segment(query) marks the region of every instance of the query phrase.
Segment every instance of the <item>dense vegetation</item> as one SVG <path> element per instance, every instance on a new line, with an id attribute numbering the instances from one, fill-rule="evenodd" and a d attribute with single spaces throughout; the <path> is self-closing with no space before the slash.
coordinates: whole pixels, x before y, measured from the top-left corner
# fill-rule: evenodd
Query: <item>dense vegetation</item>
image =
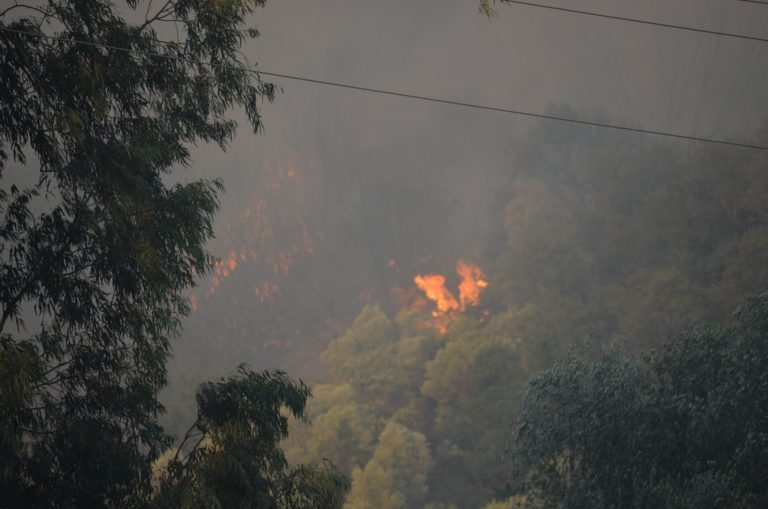
<path id="1" fill-rule="evenodd" d="M 255 373 L 246 368 L 197 387 L 194 416 L 174 440 L 158 423 L 171 343 L 190 307 L 184 294 L 215 262 L 206 250 L 221 185 L 216 180 L 170 185 L 174 171 L 190 163 L 189 146 L 210 141 L 224 148 L 235 132 L 231 109 L 243 107 L 254 130 L 260 127 L 259 101 L 272 99 L 274 89 L 245 68 L 238 51 L 243 42 L 257 35 L 243 22 L 263 1 L 170 0 L 137 22 L 128 21 L 110 4 L 95 0 L 51 0 L 41 11 L 17 4 L 0 15 L 0 69 L 0 381 L 0 505 L 4 507 L 343 507 L 353 508 L 674 507 L 764 507 L 767 503 L 768 414 L 764 366 L 768 358 L 768 298 L 764 293 L 746 301 L 731 325 L 728 314 L 747 297 L 768 287 L 768 225 L 766 156 L 756 151 L 668 143 L 594 129 L 540 123 L 514 148 L 482 260 L 490 284 L 480 306 L 454 317 L 443 333 L 422 310 L 368 306 L 322 353 L 327 378 L 313 390 L 279 372 Z M 395 223 L 411 220 L 412 211 L 382 202 L 393 215 L 352 216 L 353 231 L 387 245 L 397 240 Z M 182 26 L 183 39 L 161 41 L 154 26 L 172 19 Z M 427 237 L 395 254 L 414 257 L 431 244 Z M 26 185 L 7 184 L 10 171 L 26 172 Z M 391 254 L 379 248 L 373 257 L 384 266 Z M 564 358 L 574 341 L 582 345 L 577 355 Z M 388 201 L 372 179 L 370 193 Z M 135 1 L 121 7 L 138 18 Z M 705 320 L 726 325 L 686 327 Z M 608 345 L 621 336 L 625 351 Z"/>
<path id="2" fill-rule="evenodd" d="M 611 349 L 592 362 L 584 357 L 570 357 L 531 379 L 510 454 L 515 466 L 517 489 L 532 507 L 653 508 L 756 508 L 768 505 L 768 399 L 768 377 L 764 374 L 768 356 L 768 292 L 748 300 L 737 312 L 735 324 L 722 327 L 695 327 L 672 339 L 658 352 L 632 357 L 623 356 L 619 350 Z"/>
<path id="3" fill-rule="evenodd" d="M 160 507 L 338 507 L 346 484 L 331 468 L 289 468 L 277 443 L 288 434 L 282 407 L 301 419 L 309 390 L 279 374 L 240 372 L 236 377 L 201 386 L 197 393 L 197 420 L 164 468 L 151 466 L 173 443 L 157 422 L 163 408 L 156 396 L 166 382 L 166 366 L 173 337 L 190 309 L 184 292 L 213 264 L 204 244 L 210 238 L 220 182 L 213 180 L 169 185 L 171 171 L 189 164 L 189 146 L 206 141 L 224 147 L 235 133 L 231 108 L 243 107 L 254 129 L 260 128 L 259 101 L 273 98 L 273 88 L 246 69 L 238 51 L 242 42 L 257 35 L 243 21 L 264 1 L 232 2 L 173 0 L 146 10 L 146 18 L 134 24 L 122 16 L 138 17 L 136 1 L 119 6 L 96 0 L 60 0 L 36 8 L 18 3 L 2 11 L 0 26 L 0 196 L 0 507 L 117 507 L 154 505 Z M 172 19 L 184 38 L 161 42 L 154 27 Z M 24 176 L 6 180 L 9 169 Z"/>
<path id="4" fill-rule="evenodd" d="M 533 447 L 537 434 L 511 448 L 511 435 L 528 378 L 567 353 L 575 341 L 582 346 L 582 363 L 619 337 L 628 353 L 657 348 L 695 322 L 728 322 L 731 312 L 748 296 L 768 286 L 768 213 L 759 190 L 768 188 L 765 155 L 698 146 L 684 149 L 663 143 L 585 129 L 578 132 L 541 123 L 517 149 L 507 185 L 499 192 L 495 234 L 490 238 L 485 258 L 490 284 L 482 305 L 492 313 L 470 312 L 453 322 L 444 335 L 429 327 L 430 317 L 416 312 L 403 312 L 393 319 L 368 306 L 344 335 L 332 342 L 324 353 L 329 383 L 317 387 L 315 400 L 309 406 L 314 427 L 299 431 L 288 447 L 289 456 L 308 463 L 329 456 L 353 477 L 349 507 L 413 507 L 425 500 L 435 506 L 480 507 L 494 500 L 507 500 L 509 487 L 519 480 L 512 475 L 513 460 L 527 457 L 519 448 Z M 532 386 L 525 412 L 536 415 L 541 431 L 561 437 L 559 409 L 581 413 L 587 403 L 575 400 L 565 407 L 537 407 L 537 386 Z M 756 382 L 733 366 L 732 379 L 723 391 L 751 391 Z M 391 457 L 407 435 L 416 454 L 384 468 L 381 457 Z M 632 377 L 636 363 L 615 353 L 616 376 Z M 726 372 L 708 372 L 714 360 L 689 367 L 699 377 L 714 382 Z M 707 352 L 707 342 L 694 329 L 685 344 L 688 351 Z M 656 358 L 682 362 L 671 354 L 680 342 L 674 342 Z M 764 411 L 755 413 L 754 432 L 765 432 Z M 537 496 L 543 507 L 557 506 L 562 500 Z M 610 452 L 612 445 L 606 435 L 591 436 Z M 394 496 L 403 503 L 382 506 L 375 501 Z M 696 501 L 680 491 L 669 503 Z M 606 497 L 605 507 L 631 507 L 624 498 L 619 504 Z M 752 411 L 757 402 L 744 398 L 740 411 Z M 736 454 L 734 443 L 723 444 L 721 455 Z M 585 429 L 592 414 L 587 412 L 574 433 Z M 619 413 L 625 408 L 616 394 L 611 403 Z M 756 434 L 750 454 L 762 449 Z M 525 500 L 518 497 L 505 502 L 509 508 Z M 748 507 L 760 507 L 753 497 L 743 502 Z M 714 426 L 707 433 L 718 433 L 716 421 L 701 426 Z M 536 458 L 536 462 L 551 462 L 554 456 Z M 701 474 L 727 475 L 714 469 Z M 695 484 L 694 476 L 678 481 Z M 733 479 L 719 486 L 734 488 Z M 754 342 L 768 340 L 757 333 Z"/>

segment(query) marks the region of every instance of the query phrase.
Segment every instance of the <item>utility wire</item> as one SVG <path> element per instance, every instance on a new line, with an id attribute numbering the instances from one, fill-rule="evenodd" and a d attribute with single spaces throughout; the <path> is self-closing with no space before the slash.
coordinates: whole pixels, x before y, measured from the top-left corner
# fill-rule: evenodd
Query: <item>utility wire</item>
<path id="1" fill-rule="evenodd" d="M 681 134 L 657 130 L 652 130 L 560 116 L 466 102 L 376 88 L 353 85 L 346 83 L 309 78 L 301 76 L 262 71 L 251 68 L 220 64 L 147 52 L 143 52 L 121 47 L 100 43 L 31 32 L 4 27 L 0 27 L 0 31 L 55 40 L 65 41 L 70 43 L 119 51 L 127 53 L 187 62 L 200 65 L 230 69 L 252 73 L 258 76 L 262 75 L 371 93 L 469 108 L 569 123 L 672 138 L 744 148 L 763 150 L 768 150 L 768 146 Z"/>
<path id="2" fill-rule="evenodd" d="M 352 85 L 344 83 L 320 80 L 290 75 L 257 71 L 261 74 L 269 76 L 318 84 L 339 87 L 361 91 L 419 100 L 490 111 L 571 123 L 590 126 L 647 134 L 683 139 L 694 141 L 720 144 L 753 149 L 768 150 L 768 146 L 764 146 L 730 141 L 719 139 L 699 137 L 668 132 L 631 127 L 559 116 L 491 106 L 406 93 Z"/>
<path id="3" fill-rule="evenodd" d="M 768 42 L 768 38 L 705 29 L 681 25 L 672 24 L 619 16 L 611 15 L 590 11 L 580 10 L 520 0 L 500 0 L 504 3 L 515 4 L 532 7 L 552 10 L 575 14 L 597 17 L 614 20 L 654 26 L 659 27 L 707 34 L 762 42 Z M 739 1 L 768 4 L 768 2 L 764 2 L 755 0 L 741 0 Z"/>
<path id="4" fill-rule="evenodd" d="M 768 5 L 768 2 L 764 1 L 756 0 L 736 0 L 739 1 L 747 3 L 752 3 L 757 4 Z"/>

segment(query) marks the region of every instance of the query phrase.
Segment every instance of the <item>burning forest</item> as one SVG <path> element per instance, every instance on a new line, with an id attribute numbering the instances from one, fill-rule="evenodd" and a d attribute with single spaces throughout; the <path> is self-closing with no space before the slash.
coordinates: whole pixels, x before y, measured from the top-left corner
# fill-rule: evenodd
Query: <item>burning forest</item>
<path id="1" fill-rule="evenodd" d="M 0 17 L 0 508 L 321 508 L 325 509 L 768 508 L 768 264 L 768 105 L 767 9 L 756 2 L 677 1 L 613 2 L 609 11 L 522 2 L 329 2 L 52 0 L 3 6 Z"/>

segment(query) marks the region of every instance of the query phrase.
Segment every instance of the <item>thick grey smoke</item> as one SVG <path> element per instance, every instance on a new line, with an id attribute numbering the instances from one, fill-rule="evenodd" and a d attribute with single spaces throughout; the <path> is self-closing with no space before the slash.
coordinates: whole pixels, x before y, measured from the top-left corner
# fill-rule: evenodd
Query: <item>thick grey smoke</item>
<path id="1" fill-rule="evenodd" d="M 263 106 L 265 131 L 254 137 L 245 127 L 225 154 L 210 146 L 197 149 L 189 177 L 222 178 L 226 187 L 213 248 L 226 264 L 233 255 L 237 266 L 216 278 L 217 286 L 205 280 L 196 293 L 197 307 L 177 345 L 176 359 L 186 373 L 197 371 L 202 378 L 245 361 L 256 367 L 282 367 L 299 376 L 322 376 L 316 357 L 333 335 L 342 331 L 363 305 L 372 302 L 394 311 L 393 288 L 407 289 L 416 270 L 448 273 L 458 257 L 478 258 L 488 231 L 494 191 L 512 169 L 513 155 L 532 123 L 532 119 L 277 79 L 282 91 L 275 103 Z M 474 0 L 364 2 L 287 0 L 268 4 L 254 21 L 262 35 L 245 51 L 249 61 L 263 70 L 535 112 L 566 105 L 583 118 L 606 118 L 625 125 L 701 136 L 750 141 L 768 117 L 768 44 L 631 24 L 519 6 L 496 5 L 499 16 L 492 21 L 478 14 Z M 709 0 L 590 1 L 568 2 L 569 7 L 738 33 L 765 35 L 768 7 L 740 2 Z M 269 261 L 269 256 L 291 258 L 284 271 Z"/>

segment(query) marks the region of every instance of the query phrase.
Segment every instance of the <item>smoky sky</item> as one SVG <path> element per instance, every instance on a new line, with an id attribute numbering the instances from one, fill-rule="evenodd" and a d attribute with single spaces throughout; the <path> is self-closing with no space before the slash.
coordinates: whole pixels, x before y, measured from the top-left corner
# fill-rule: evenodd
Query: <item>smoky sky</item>
<path id="1" fill-rule="evenodd" d="M 258 254 L 261 265 L 242 260 L 210 298 L 211 278 L 200 282 L 198 305 L 176 344 L 176 363 L 204 372 L 226 370 L 243 361 L 257 367 L 286 368 L 298 376 L 321 376 L 316 357 L 333 335 L 340 334 L 365 303 L 397 309 L 389 297 L 394 287 L 406 290 L 416 272 L 434 271 L 449 275 L 457 259 L 479 260 L 493 216 L 493 194 L 509 174 L 515 155 L 535 121 L 528 118 L 266 77 L 280 88 L 274 103 L 263 105 L 264 130 L 254 136 L 241 112 L 231 113 L 242 125 L 226 152 L 207 145 L 194 147 L 191 167 L 178 171 L 175 179 L 220 178 L 225 186 L 211 250 L 223 259 L 249 249 Z M 477 0 L 390 1 L 384 2 L 283 0 L 266 3 L 250 20 L 262 34 L 242 51 L 252 66 L 267 71 L 533 112 L 566 106 L 582 118 L 600 118 L 635 127 L 750 142 L 768 118 L 768 44 L 497 3 L 497 17 L 491 20 L 479 14 Z M 768 6 L 731 0 L 561 1 L 551 4 L 726 32 L 767 36 Z M 270 252 L 289 266 L 273 281 L 265 253 Z M 280 288 L 280 296 L 262 303 L 256 290 L 271 282 Z M 30 180 L 30 172 L 9 167 L 8 180 Z M 271 231 L 270 240 L 263 246 L 257 232 Z"/>
<path id="2" fill-rule="evenodd" d="M 568 14 L 521 6 L 496 4 L 497 18 L 490 20 L 478 14 L 475 0 L 419 2 L 286 1 L 268 3 L 252 20 L 262 35 L 244 51 L 250 63 L 263 70 L 541 113 L 553 105 L 568 104 L 584 117 L 606 116 L 616 123 L 707 137 L 750 140 L 768 116 L 765 81 L 768 70 L 768 44 Z M 225 154 L 209 146 L 196 152 L 192 176 L 221 177 L 227 188 L 221 219 L 241 209 L 261 165 L 299 159 L 312 167 L 375 166 L 382 172 L 405 167 L 414 172 L 432 172 L 444 178 L 434 184 L 436 192 L 452 193 L 464 207 L 497 183 L 494 175 L 506 167 L 512 142 L 524 134 L 533 120 L 523 117 L 422 102 L 273 78 L 282 91 L 274 103 L 263 107 L 265 131 L 254 137 L 246 126 Z M 567 1 L 568 7 L 736 33 L 763 35 L 768 22 L 768 7 L 733 0 L 645 1 Z M 471 232 L 476 226 L 468 216 L 461 227 Z"/>
<path id="3" fill-rule="evenodd" d="M 478 258 L 490 222 L 494 190 L 503 182 L 517 148 L 534 122 L 529 118 L 385 96 L 273 78 L 281 90 L 274 103 L 263 105 L 264 131 L 254 136 L 245 125 L 226 153 L 207 146 L 196 150 L 190 177 L 222 178 L 226 188 L 212 249 L 221 256 L 245 243 L 248 226 L 242 214 L 264 190 L 266 169 L 288 165 L 295 167 L 304 181 L 298 190 L 269 197 L 275 206 L 266 214 L 306 214 L 301 226 L 320 239 L 326 251 L 310 255 L 323 260 L 281 280 L 295 289 L 268 313 L 260 314 L 251 290 L 260 284 L 260 274 L 243 263 L 217 291 L 216 300 L 199 307 L 177 350 L 183 353 L 186 341 L 210 346 L 205 334 L 217 336 L 222 360 L 215 369 L 243 360 L 263 367 L 288 367 L 297 374 L 316 373 L 316 355 L 329 338 L 308 340 L 317 331 L 277 332 L 284 350 L 229 348 L 230 336 L 239 335 L 255 346 L 271 340 L 263 333 L 275 316 L 302 312 L 296 299 L 340 305 L 316 306 L 312 320 L 336 321 L 339 333 L 364 303 L 379 303 L 392 285 L 407 285 L 415 271 L 450 271 L 457 257 Z M 262 35 L 243 51 L 250 63 L 262 70 L 534 112 L 565 105 L 582 118 L 600 118 L 631 126 L 698 136 L 750 141 L 768 117 L 765 82 L 768 74 L 768 44 L 568 14 L 521 6 L 496 4 L 497 18 L 481 17 L 473 0 L 362 2 L 289 0 L 269 3 L 252 20 Z M 765 36 L 768 7 L 731 0 L 656 0 L 641 2 L 604 0 L 559 3 L 568 7 L 721 31 Z M 276 221 L 277 229 L 292 230 L 296 222 Z M 402 272 L 394 275 L 386 263 L 393 258 Z"/>

